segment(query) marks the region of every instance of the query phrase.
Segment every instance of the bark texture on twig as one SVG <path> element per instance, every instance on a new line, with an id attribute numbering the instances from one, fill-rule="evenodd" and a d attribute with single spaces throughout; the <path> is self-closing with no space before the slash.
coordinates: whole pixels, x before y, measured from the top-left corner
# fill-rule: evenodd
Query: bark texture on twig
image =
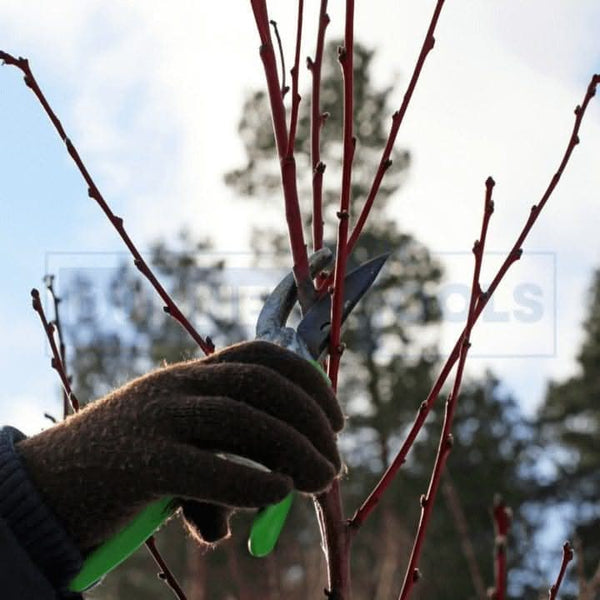
<path id="1" fill-rule="evenodd" d="M 563 580 L 568 565 L 574 557 L 573 549 L 570 543 L 568 541 L 563 544 L 563 551 L 561 565 L 557 578 L 555 582 L 551 587 L 549 591 L 549 600 L 555 600 Z"/>

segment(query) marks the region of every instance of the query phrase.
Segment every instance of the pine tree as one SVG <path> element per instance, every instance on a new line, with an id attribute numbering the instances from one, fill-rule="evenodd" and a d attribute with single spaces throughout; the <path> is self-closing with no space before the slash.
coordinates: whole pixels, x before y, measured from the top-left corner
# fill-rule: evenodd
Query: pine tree
<path id="1" fill-rule="evenodd" d="M 538 497 L 550 506 L 561 504 L 570 508 L 561 514 L 571 514 L 568 525 L 583 550 L 585 577 L 591 579 L 600 563 L 600 508 L 598 504 L 598 491 L 600 487 L 600 456 L 598 452 L 598 443 L 600 428 L 600 268 L 594 272 L 589 292 L 587 316 L 583 325 L 584 339 L 577 358 L 578 370 L 576 374 L 562 382 L 552 382 L 548 387 L 544 402 L 539 411 L 541 443 L 553 459 L 554 472 L 548 477 L 541 489 Z M 600 597 L 600 585 L 595 593 L 589 596 L 590 600 Z"/>

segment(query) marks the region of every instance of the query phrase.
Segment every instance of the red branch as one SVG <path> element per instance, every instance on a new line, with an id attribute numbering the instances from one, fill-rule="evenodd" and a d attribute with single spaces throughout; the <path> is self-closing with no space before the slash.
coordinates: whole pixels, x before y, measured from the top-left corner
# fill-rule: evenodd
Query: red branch
<path id="1" fill-rule="evenodd" d="M 427 56 L 433 48 L 435 43 L 434 32 L 445 0 L 438 0 L 415 67 L 401 105 L 398 111 L 393 114 L 392 125 L 384 151 L 371 188 L 360 215 L 353 229 L 348 245 L 348 252 L 351 252 L 358 239 L 366 221 L 385 173 L 392 163 L 390 158 L 397 135 L 404 118 Z"/>
<path id="2" fill-rule="evenodd" d="M 294 64 L 291 70 L 292 84 L 292 101 L 288 145 L 286 155 L 290 156 L 294 154 L 294 148 L 296 137 L 299 107 L 301 97 L 298 91 L 299 85 L 299 65 L 301 48 L 304 4 L 304 0 L 299 0 L 298 5 L 297 28 Z"/>
<path id="3" fill-rule="evenodd" d="M 353 132 L 353 95 L 354 91 L 353 68 L 354 40 L 354 0 L 346 0 L 345 29 L 344 47 L 338 49 L 338 56 L 342 70 L 343 80 L 343 151 L 342 184 L 340 202 L 338 234 L 334 286 L 332 295 L 330 354 L 328 364 L 328 373 L 334 392 L 337 388 L 337 379 L 340 359 L 343 349 L 340 342 L 344 286 L 344 279 L 346 270 L 348 225 L 351 189 L 351 177 L 355 143 Z M 338 600 L 348 600 L 351 594 L 350 567 L 349 557 L 352 534 L 344 517 L 339 479 L 335 479 L 329 491 L 318 496 L 316 501 L 323 544 L 327 559 L 328 584 L 327 597 Z"/>
<path id="4" fill-rule="evenodd" d="M 573 550 L 571 545 L 568 541 L 563 544 L 563 553 L 561 565 L 560 570 L 555 583 L 551 587 L 549 591 L 549 600 L 555 600 L 561 585 L 568 565 L 573 558 Z"/>
<path id="5" fill-rule="evenodd" d="M 265 73 L 276 145 L 280 164 L 283 191 L 284 195 L 286 217 L 293 261 L 293 270 L 298 292 L 298 300 L 304 313 L 313 302 L 315 294 L 310 274 L 298 197 L 295 159 L 293 155 L 287 153 L 289 142 L 285 110 L 281 93 L 274 50 L 270 34 L 268 13 L 265 0 L 251 0 L 252 7 L 261 43 L 260 54 Z"/>
<path id="6" fill-rule="evenodd" d="M 494 501 L 492 513 L 495 532 L 494 557 L 495 569 L 494 567 L 495 581 L 495 587 L 492 592 L 492 596 L 493 600 L 505 600 L 506 596 L 507 574 L 507 539 L 512 519 L 512 511 L 506 505 L 501 497 L 497 496 Z"/>
<path id="7" fill-rule="evenodd" d="M 45 285 L 52 298 L 54 307 L 54 318 L 51 323 L 54 325 L 58 342 L 59 355 L 68 380 L 70 384 L 72 380 L 67 371 L 66 348 L 64 343 L 64 339 L 60 317 L 59 305 L 62 300 L 56 294 L 54 287 L 54 275 L 46 275 L 44 278 Z M 68 416 L 70 403 L 67 392 L 63 389 L 63 419 Z"/>
<path id="8" fill-rule="evenodd" d="M 35 288 L 31 290 L 32 303 L 32 307 L 38 314 L 49 342 L 52 353 L 51 366 L 58 374 L 65 394 L 74 412 L 78 412 L 80 407 L 79 402 L 71 388 L 70 380 L 66 372 L 65 365 L 56 343 L 54 335 L 56 327 L 47 320 L 40 298 L 39 291 Z"/>
<path id="9" fill-rule="evenodd" d="M 78 152 L 67 135 L 60 121 L 52 109 L 38 85 L 30 69 L 28 60 L 21 57 L 17 59 L 8 53 L 0 51 L 0 59 L 9 65 L 15 66 L 23 72 L 25 84 L 31 89 L 38 99 L 66 147 L 68 152 L 87 184 L 89 197 L 95 200 L 110 221 L 133 256 L 134 264 L 138 269 L 150 282 L 165 304 L 163 310 L 174 318 L 187 331 L 206 355 L 215 351 L 211 339 L 203 339 L 194 328 L 159 282 L 139 252 L 127 233 L 123 225 L 123 219 L 114 214 L 101 194 L 84 164 Z"/>
<path id="10" fill-rule="evenodd" d="M 154 536 L 152 536 L 145 542 L 146 546 L 157 564 L 161 570 L 158 574 L 158 577 L 164 581 L 172 590 L 176 597 L 181 600 L 186 600 L 186 596 L 173 575 L 167 566 L 157 548 Z"/>
<path id="11" fill-rule="evenodd" d="M 462 341 L 466 328 L 465 327 L 443 366 L 426 399 L 420 406 L 414 422 L 408 433 L 407 437 L 393 461 L 367 499 L 357 511 L 350 522 L 355 527 L 359 527 L 372 511 L 406 459 L 406 457 L 436 400 L 451 370 L 459 357 Z M 571 136 L 559 167 L 543 195 L 539 204 L 533 206 L 528 219 L 511 250 L 485 294 L 481 295 L 475 309 L 474 322 L 478 319 L 493 293 L 512 264 L 520 258 L 522 244 L 555 188 L 565 169 L 575 147 L 579 142 L 578 136 L 581 123 L 587 107 L 595 92 L 596 87 L 600 84 L 600 75 L 594 75 L 589 84 L 582 104 L 576 107 L 575 112 L 576 117 Z"/>
<path id="12" fill-rule="evenodd" d="M 327 0 L 321 0 L 317 38 L 317 42 L 314 60 L 307 58 L 307 68 L 311 71 L 312 77 L 311 122 L 310 121 L 312 178 L 313 200 L 313 223 L 312 227 L 313 239 L 313 252 L 323 248 L 322 186 L 325 164 L 321 162 L 320 153 L 320 138 L 321 130 L 327 117 L 327 113 L 321 113 L 320 102 L 321 73 L 324 47 L 325 31 L 330 21 L 327 11 Z"/>
<path id="13" fill-rule="evenodd" d="M 343 151 L 342 180 L 340 202 L 340 210 L 336 213 L 339 219 L 332 303 L 328 374 L 334 390 L 337 390 L 337 382 L 340 360 L 343 350 L 341 343 L 341 330 L 344 288 L 344 280 L 346 272 L 347 252 L 347 239 L 348 233 L 351 190 L 351 176 L 356 140 L 353 134 L 354 81 L 353 74 L 354 32 L 354 0 L 347 0 L 346 5 L 344 46 L 338 49 L 338 57 L 342 68 L 343 80 Z"/>
<path id="14" fill-rule="evenodd" d="M 480 236 L 473 246 L 474 264 L 469 306 L 466 326 L 461 340 L 457 370 L 453 387 L 446 403 L 445 414 L 437 453 L 427 493 L 421 497 L 421 516 L 399 599 L 406 600 L 418 578 L 418 566 L 425 536 L 433 509 L 442 474 L 453 444 L 453 439 L 451 431 L 470 343 L 470 334 L 475 321 L 475 311 L 478 301 L 481 296 L 480 275 L 489 221 L 493 212 L 493 203 L 491 196 L 494 182 L 490 176 L 486 182 L 486 194 Z"/>
<path id="15" fill-rule="evenodd" d="M 384 175 L 392 164 L 391 155 L 399 130 L 405 116 L 426 59 L 429 53 L 433 49 L 435 42 L 434 33 L 445 0 L 438 0 L 418 58 L 400 108 L 392 115 L 392 125 L 375 177 L 364 205 L 357 221 L 354 226 L 347 244 L 347 253 L 351 253 L 366 222 L 374 201 L 378 193 Z M 320 284 L 320 290 L 325 289 L 332 284 L 333 275 Z"/>

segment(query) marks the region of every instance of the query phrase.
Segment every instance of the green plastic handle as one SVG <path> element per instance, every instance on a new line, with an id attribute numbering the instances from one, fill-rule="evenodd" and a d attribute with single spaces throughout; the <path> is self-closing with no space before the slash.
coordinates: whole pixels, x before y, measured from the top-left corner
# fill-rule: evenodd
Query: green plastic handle
<path id="1" fill-rule="evenodd" d="M 92 552 L 85 559 L 83 568 L 74 579 L 70 582 L 69 589 L 75 592 L 83 592 L 100 580 L 103 576 L 121 563 L 137 550 L 178 508 L 172 497 L 165 497 L 149 505 L 141 512 L 123 529 L 119 533 Z"/>
<path id="2" fill-rule="evenodd" d="M 292 504 L 294 494 L 292 493 L 277 504 L 269 506 L 261 510 L 254 520 L 250 532 L 248 542 L 248 548 L 251 555 L 258 558 L 266 557 L 274 548 L 283 528 Z M 319 362 L 312 360 L 311 363 L 322 375 L 329 383 L 329 378 Z"/>
<path id="3" fill-rule="evenodd" d="M 254 520 L 251 529 L 248 542 L 248 548 L 251 555 L 258 558 L 261 558 L 269 554 L 273 549 L 277 542 L 292 504 L 294 494 L 291 492 L 288 496 L 278 503 L 267 507 L 261 510 Z"/>

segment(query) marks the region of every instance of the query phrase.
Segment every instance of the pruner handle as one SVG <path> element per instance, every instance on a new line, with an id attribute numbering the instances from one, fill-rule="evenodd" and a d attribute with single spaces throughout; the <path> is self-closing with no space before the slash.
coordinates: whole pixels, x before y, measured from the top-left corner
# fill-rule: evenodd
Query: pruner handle
<path id="1" fill-rule="evenodd" d="M 105 575 L 125 560 L 139 548 L 177 509 L 177 505 L 173 497 L 165 497 L 149 505 L 143 510 L 124 528 L 117 534 L 89 554 L 85 559 L 83 568 L 69 584 L 69 590 L 81 593 L 96 583 Z"/>

